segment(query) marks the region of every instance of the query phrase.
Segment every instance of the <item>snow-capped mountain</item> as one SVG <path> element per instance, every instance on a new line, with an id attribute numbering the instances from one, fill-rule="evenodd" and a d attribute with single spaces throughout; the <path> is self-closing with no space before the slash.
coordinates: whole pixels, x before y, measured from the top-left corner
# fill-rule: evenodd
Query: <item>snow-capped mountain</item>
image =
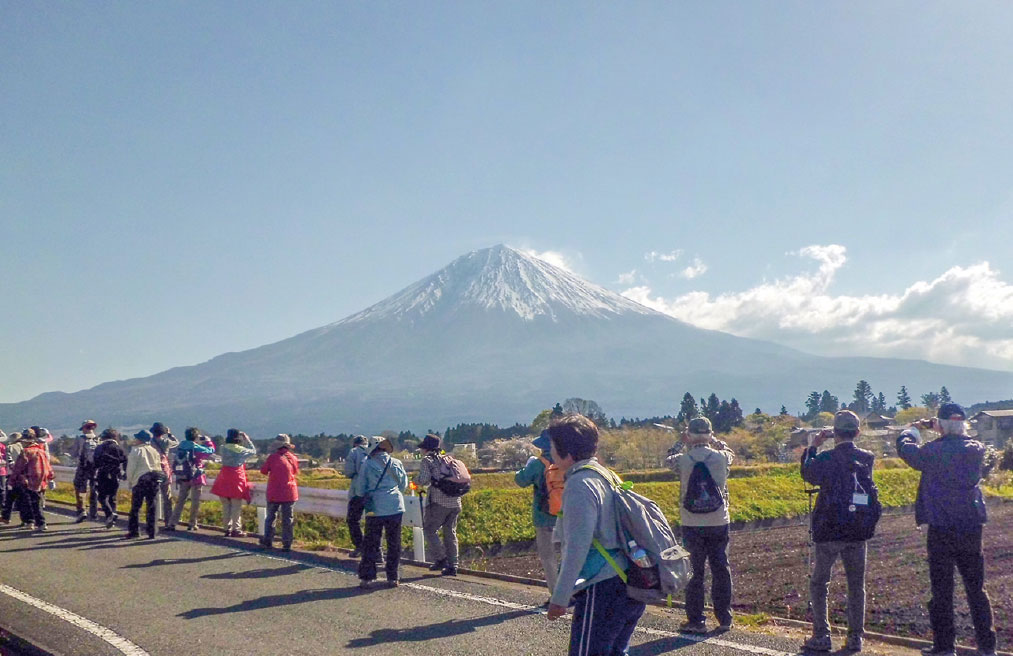
<path id="1" fill-rule="evenodd" d="M 261 437 L 273 432 L 375 432 L 386 428 L 435 429 L 465 421 L 488 421 L 503 424 L 531 420 L 539 411 L 571 396 L 593 399 L 614 416 L 649 416 L 675 411 L 684 392 L 738 399 L 742 407 L 777 411 L 782 404 L 797 408 L 810 391 L 826 389 L 845 400 L 861 378 L 887 393 L 906 384 L 915 394 L 946 386 L 959 402 L 1011 397 L 1013 374 L 903 360 L 864 358 L 821 358 L 769 343 L 696 328 L 649 309 L 543 261 L 503 245 L 467 253 L 439 271 L 357 314 L 282 341 L 242 352 L 224 354 L 202 364 L 175 368 L 144 378 L 106 383 L 74 394 L 48 393 L 19 404 L 0 404 L 0 426 L 42 425 L 71 428 L 85 416 L 97 418 L 102 425 L 133 426 L 160 420 L 176 426 L 195 425 L 218 433 L 233 425 Z"/>

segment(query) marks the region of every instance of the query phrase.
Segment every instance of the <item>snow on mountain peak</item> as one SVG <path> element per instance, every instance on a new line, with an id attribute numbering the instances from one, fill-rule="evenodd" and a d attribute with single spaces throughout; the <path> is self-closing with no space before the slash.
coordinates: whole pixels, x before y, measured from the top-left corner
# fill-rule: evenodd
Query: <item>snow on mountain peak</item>
<path id="1" fill-rule="evenodd" d="M 556 322 L 565 313 L 604 318 L 630 313 L 649 315 L 655 311 L 591 283 L 567 271 L 535 257 L 504 245 L 499 245 L 463 255 L 444 268 L 365 310 L 341 320 L 338 324 L 388 319 L 413 321 L 433 311 L 445 311 L 458 306 L 465 306 L 512 312 L 528 322 L 544 316 Z"/>

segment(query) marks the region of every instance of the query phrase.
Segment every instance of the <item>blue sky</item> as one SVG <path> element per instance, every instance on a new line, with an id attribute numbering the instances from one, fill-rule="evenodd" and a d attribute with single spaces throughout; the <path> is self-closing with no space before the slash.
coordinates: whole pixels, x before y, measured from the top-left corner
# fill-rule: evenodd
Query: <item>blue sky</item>
<path id="1" fill-rule="evenodd" d="M 997 2 L 665 3 L 234 3 L 0 4 L 0 150 L 0 290 L 5 319 L 0 326 L 0 401 L 18 401 L 48 390 L 71 391 L 269 343 L 361 310 L 468 251 L 502 242 L 544 254 L 589 279 L 698 325 L 780 342 L 817 353 L 892 355 L 1013 370 L 1013 267 L 1008 254 L 1013 222 L 1013 4 Z"/>

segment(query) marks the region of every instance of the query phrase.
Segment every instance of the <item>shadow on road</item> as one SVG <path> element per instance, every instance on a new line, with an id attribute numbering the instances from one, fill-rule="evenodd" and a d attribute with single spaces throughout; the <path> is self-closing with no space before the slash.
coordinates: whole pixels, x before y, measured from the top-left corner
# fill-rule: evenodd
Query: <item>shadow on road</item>
<path id="1" fill-rule="evenodd" d="M 502 623 L 506 621 L 534 614 L 533 611 L 521 610 L 515 610 L 490 616 L 472 619 L 454 620 L 423 626 L 414 627 L 403 629 L 377 629 L 371 632 L 369 637 L 354 639 L 345 644 L 347 648 L 358 648 L 383 645 L 392 642 L 420 642 L 432 639 L 445 638 L 473 632 L 478 628 Z"/>
<path id="2" fill-rule="evenodd" d="M 200 576 L 204 579 L 223 580 L 254 579 L 261 579 L 295 574 L 301 571 L 312 569 L 314 566 L 298 564 L 294 564 L 290 566 L 279 568 L 265 568 L 246 571 L 230 572 L 207 574 Z"/>
<path id="3" fill-rule="evenodd" d="M 629 651 L 629 656 L 655 656 L 696 645 L 700 641 L 679 637 L 666 637 L 650 642 L 644 643 L 631 647 Z"/>
<path id="4" fill-rule="evenodd" d="M 230 552 L 228 553 L 202 557 L 186 558 L 162 558 L 153 560 L 147 563 L 135 563 L 122 566 L 121 569 L 131 569 L 155 567 L 169 565 L 192 564 L 248 556 L 250 553 L 240 552 Z M 154 543 L 158 541 L 147 541 L 141 540 L 140 542 Z M 137 542 L 132 543 L 137 545 Z"/>
<path id="5" fill-rule="evenodd" d="M 85 536 L 74 538 L 66 538 L 53 541 L 47 541 L 24 548 L 4 549 L 4 553 L 13 553 L 31 551 L 80 548 L 83 550 L 96 547 L 90 545 L 118 542 L 119 535 L 106 535 Z M 33 537 L 40 537 L 37 533 Z"/>
<path id="6" fill-rule="evenodd" d="M 342 599 L 360 595 L 359 588 L 351 587 L 343 588 L 330 588 L 306 590 L 294 593 L 277 595 L 271 595 L 245 601 L 231 606 L 214 608 L 196 608 L 179 614 L 176 616 L 185 619 L 195 619 L 203 617 L 265 609 L 297 604 Z"/>

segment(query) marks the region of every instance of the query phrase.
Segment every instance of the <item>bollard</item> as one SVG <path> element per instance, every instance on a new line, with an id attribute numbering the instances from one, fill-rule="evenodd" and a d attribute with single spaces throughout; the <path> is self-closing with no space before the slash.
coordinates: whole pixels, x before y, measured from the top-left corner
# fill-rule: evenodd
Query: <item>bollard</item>
<path id="1" fill-rule="evenodd" d="M 257 506 L 257 519 L 258 533 L 262 538 L 266 532 L 266 523 L 267 511 L 265 507 Z"/>
<path id="2" fill-rule="evenodd" d="M 424 534 L 422 528 L 415 526 L 412 530 L 413 540 L 414 560 L 418 562 L 426 562 L 425 553 Z"/>

